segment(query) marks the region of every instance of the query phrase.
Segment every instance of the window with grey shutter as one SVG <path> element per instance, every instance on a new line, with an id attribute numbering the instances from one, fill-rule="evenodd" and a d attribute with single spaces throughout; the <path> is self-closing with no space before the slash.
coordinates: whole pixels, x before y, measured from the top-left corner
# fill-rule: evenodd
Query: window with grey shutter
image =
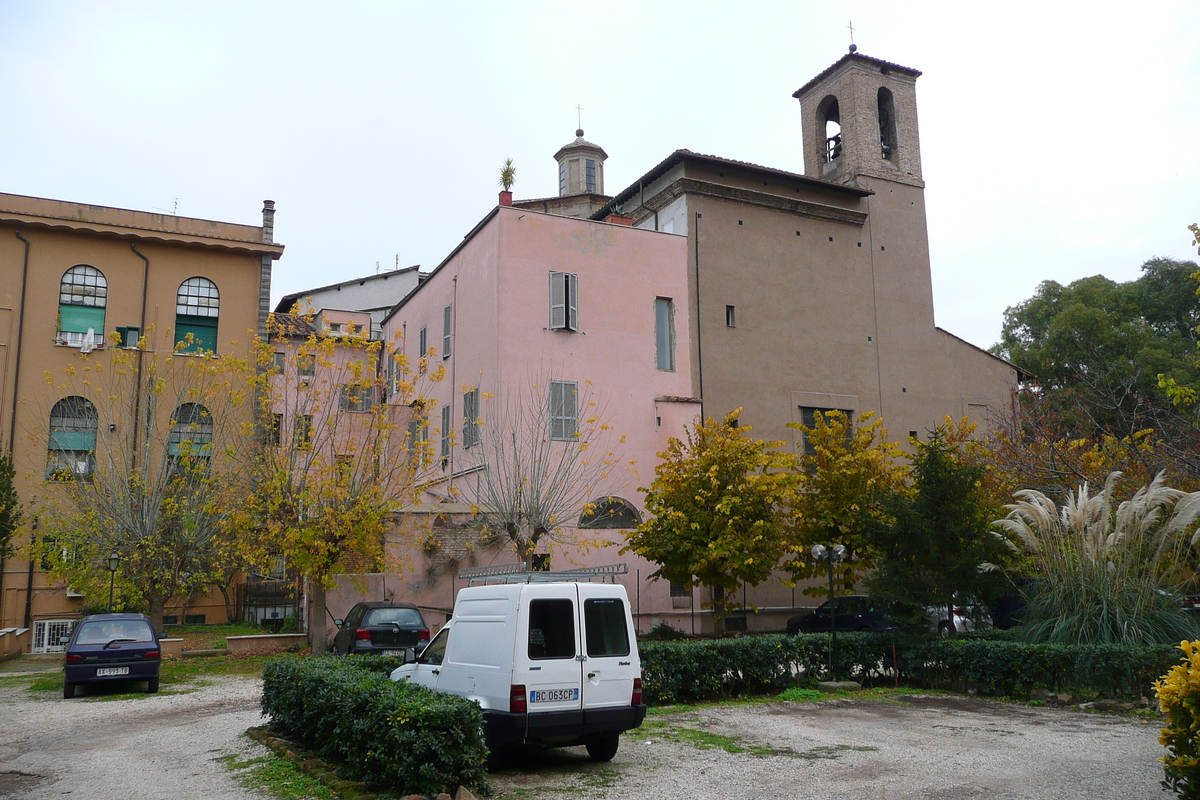
<path id="1" fill-rule="evenodd" d="M 464 394 L 463 403 L 463 448 L 470 448 L 480 443 L 480 433 L 478 425 L 479 411 L 479 387 Z"/>
<path id="2" fill-rule="evenodd" d="M 551 271 L 550 276 L 550 312 L 549 329 L 554 330 L 563 330 L 578 331 L 578 279 L 576 274 Z"/>
<path id="3" fill-rule="evenodd" d="M 550 381 L 550 408 L 551 440 L 572 441 L 577 439 L 578 426 L 577 419 L 577 404 L 578 384 L 574 382 Z"/>
<path id="4" fill-rule="evenodd" d="M 453 306 L 445 306 L 443 312 L 443 332 L 442 357 L 447 359 L 451 354 L 452 325 L 453 317 Z"/>
<path id="5" fill-rule="evenodd" d="M 451 416 L 452 410 L 450 405 L 442 406 L 441 413 L 441 443 L 440 454 L 443 459 L 448 458 L 450 454 L 451 442 Z"/>
<path id="6" fill-rule="evenodd" d="M 418 365 L 419 374 L 424 374 L 426 370 L 426 359 L 428 355 L 428 334 L 427 327 L 423 326 L 419 332 L 419 367 Z"/>
<path id="7" fill-rule="evenodd" d="M 656 360 L 656 365 L 659 370 L 670 371 L 675 371 L 675 335 L 673 319 L 674 310 L 672 300 L 665 298 L 657 298 L 655 302 Z"/>

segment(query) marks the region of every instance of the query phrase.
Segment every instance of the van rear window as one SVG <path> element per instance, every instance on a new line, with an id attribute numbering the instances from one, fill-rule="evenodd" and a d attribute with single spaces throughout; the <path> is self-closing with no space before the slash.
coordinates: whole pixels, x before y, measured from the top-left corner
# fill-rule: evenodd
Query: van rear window
<path id="1" fill-rule="evenodd" d="M 530 602 L 529 623 L 528 657 L 532 659 L 552 659 L 573 658 L 576 654 L 575 622 L 574 603 L 568 599 L 538 599 Z"/>
<path id="2" fill-rule="evenodd" d="M 620 598 L 586 599 L 584 611 L 587 649 L 589 656 L 628 656 L 630 649 L 624 603 Z"/>

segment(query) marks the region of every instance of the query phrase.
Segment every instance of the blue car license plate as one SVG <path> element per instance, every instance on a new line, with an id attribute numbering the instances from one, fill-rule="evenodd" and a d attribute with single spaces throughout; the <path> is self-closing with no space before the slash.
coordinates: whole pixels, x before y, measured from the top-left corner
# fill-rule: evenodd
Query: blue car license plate
<path id="1" fill-rule="evenodd" d="M 573 701 L 579 699 L 579 688 L 570 688 L 568 689 L 536 690 L 530 690 L 530 703 L 545 702 L 550 702 Z"/>
<path id="2" fill-rule="evenodd" d="M 126 667 L 96 668 L 96 675 L 98 677 L 129 675 L 129 667 L 125 666 Z"/>

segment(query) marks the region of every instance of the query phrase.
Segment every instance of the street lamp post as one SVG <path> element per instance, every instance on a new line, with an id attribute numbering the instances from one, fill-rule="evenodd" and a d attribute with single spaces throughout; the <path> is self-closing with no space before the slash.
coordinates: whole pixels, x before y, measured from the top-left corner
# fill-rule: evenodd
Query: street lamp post
<path id="1" fill-rule="evenodd" d="M 838 650 L 837 627 L 837 608 L 835 600 L 834 577 L 833 571 L 835 562 L 842 562 L 847 552 L 845 546 L 839 544 L 827 549 L 824 545 L 817 544 L 812 547 L 811 554 L 815 561 L 825 561 L 828 567 L 829 593 L 829 600 L 831 615 L 831 656 L 830 663 L 831 679 L 837 681 L 837 662 Z"/>
<path id="2" fill-rule="evenodd" d="M 107 559 L 107 567 L 110 572 L 110 590 L 108 607 L 110 614 L 113 610 L 114 591 L 115 581 L 115 574 L 120 565 L 120 556 L 116 551 L 112 551 Z"/>

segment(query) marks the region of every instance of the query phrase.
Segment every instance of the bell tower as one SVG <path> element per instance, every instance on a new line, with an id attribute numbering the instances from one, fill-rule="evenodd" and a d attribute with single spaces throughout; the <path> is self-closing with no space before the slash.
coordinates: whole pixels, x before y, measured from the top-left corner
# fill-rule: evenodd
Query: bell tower
<path id="1" fill-rule="evenodd" d="M 858 185 L 860 176 L 875 177 L 919 187 L 924 187 L 921 170 L 915 87 L 920 71 L 856 53 L 856 46 L 851 44 L 850 52 L 796 91 L 793 96 L 801 102 L 805 172 L 807 176 L 845 184 Z"/>

